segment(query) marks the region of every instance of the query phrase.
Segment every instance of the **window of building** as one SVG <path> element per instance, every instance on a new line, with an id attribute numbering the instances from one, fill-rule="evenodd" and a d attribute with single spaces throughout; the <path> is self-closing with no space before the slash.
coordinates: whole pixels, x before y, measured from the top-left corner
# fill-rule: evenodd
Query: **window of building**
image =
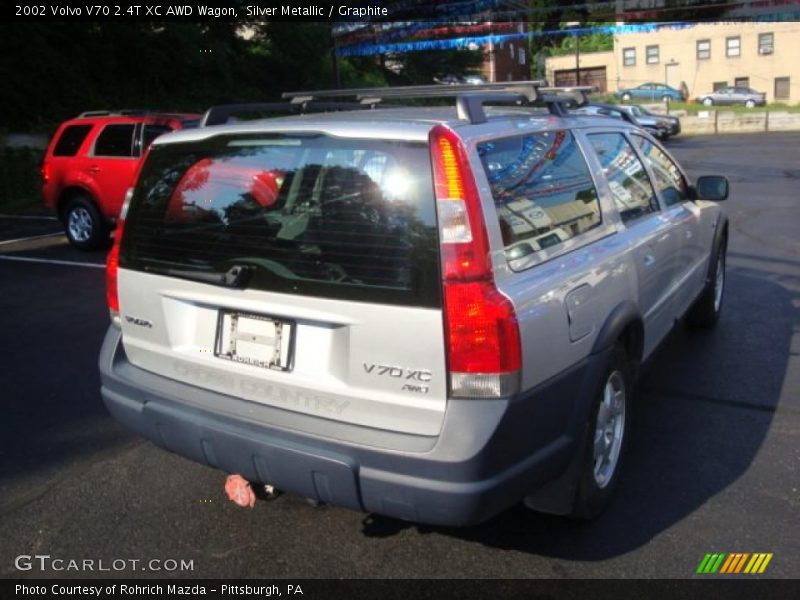
<path id="1" fill-rule="evenodd" d="M 711 55 L 711 43 L 709 39 L 697 41 L 696 48 L 696 54 L 697 60 L 705 60 L 710 59 Z"/>
<path id="2" fill-rule="evenodd" d="M 601 213 L 598 197 L 589 168 L 572 134 L 567 131 L 550 131 L 521 136 L 516 136 L 492 140 L 478 144 L 478 152 L 489 182 L 499 222 L 507 260 L 514 260 L 562 243 L 601 224 Z"/>
<path id="3" fill-rule="evenodd" d="M 636 66 L 636 48 L 634 47 L 623 48 L 623 66 Z"/>
<path id="4" fill-rule="evenodd" d="M 660 59 L 660 53 L 658 45 L 651 45 L 646 47 L 646 60 L 647 64 L 658 64 Z"/>
<path id="5" fill-rule="evenodd" d="M 650 141 L 643 137 L 636 135 L 634 139 L 650 168 L 654 178 L 654 183 L 666 206 L 671 206 L 689 200 L 688 185 L 682 173 L 675 163 L 660 149 Z"/>
<path id="6" fill-rule="evenodd" d="M 749 87 L 749 77 L 737 77 L 734 81 L 734 87 L 738 87 L 747 88 Z"/>
<path id="7" fill-rule="evenodd" d="M 656 193 L 644 167 L 631 145 L 622 134 L 617 133 L 589 134 L 589 140 L 597 155 L 608 180 L 611 193 L 623 222 L 629 222 L 659 210 Z"/>
<path id="8" fill-rule="evenodd" d="M 719 81 L 713 83 L 713 91 L 715 92 L 728 86 L 727 81 Z"/>
<path id="9" fill-rule="evenodd" d="M 765 33 L 759 34 L 758 41 L 758 51 L 759 55 L 771 55 L 774 51 L 774 34 L 770 32 L 771 33 Z"/>
<path id="10" fill-rule="evenodd" d="M 774 96 L 776 100 L 785 100 L 790 98 L 790 77 L 779 77 L 775 78 L 774 85 Z"/>
<path id="11" fill-rule="evenodd" d="M 133 156 L 133 137 L 135 126 L 132 124 L 112 124 L 105 127 L 96 140 L 93 154 L 97 156 L 120 157 L 129 157 Z"/>
<path id="12" fill-rule="evenodd" d="M 739 57 L 741 53 L 741 39 L 738 35 L 733 37 L 726 37 L 726 57 Z"/>
<path id="13" fill-rule="evenodd" d="M 518 61 L 520 65 L 525 65 L 526 63 L 526 59 L 525 52 L 524 48 L 520 47 L 518 50 Z"/>

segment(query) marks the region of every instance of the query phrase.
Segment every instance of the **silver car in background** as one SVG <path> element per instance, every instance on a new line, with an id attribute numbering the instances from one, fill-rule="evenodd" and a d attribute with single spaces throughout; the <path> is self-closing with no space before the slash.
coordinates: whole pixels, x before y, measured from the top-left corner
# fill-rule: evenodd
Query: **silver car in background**
<path id="1" fill-rule="evenodd" d="M 748 108 L 752 108 L 756 106 L 764 106 L 766 103 L 766 94 L 761 92 L 756 91 L 749 87 L 737 86 L 730 86 L 721 88 L 711 93 L 701 95 L 698 99 L 703 105 L 708 106 L 718 105 L 722 106 L 737 105 L 742 105 Z"/>

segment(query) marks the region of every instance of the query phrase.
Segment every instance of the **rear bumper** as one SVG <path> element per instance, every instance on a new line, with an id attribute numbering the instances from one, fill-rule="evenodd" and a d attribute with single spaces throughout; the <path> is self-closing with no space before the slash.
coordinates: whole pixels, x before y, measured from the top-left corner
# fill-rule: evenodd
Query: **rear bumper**
<path id="1" fill-rule="evenodd" d="M 168 450 L 231 473 L 239 473 L 251 481 L 268 482 L 285 491 L 323 502 L 411 521 L 445 525 L 466 525 L 482 521 L 513 505 L 535 489 L 561 475 L 571 459 L 584 428 L 603 357 L 597 355 L 534 390 L 518 397 L 500 400 L 450 400 L 441 433 L 434 438 L 360 427 L 237 399 L 158 376 L 133 366 L 124 355 L 119 332 L 112 327 L 106 337 L 100 356 L 103 401 L 112 415 L 123 424 Z"/>

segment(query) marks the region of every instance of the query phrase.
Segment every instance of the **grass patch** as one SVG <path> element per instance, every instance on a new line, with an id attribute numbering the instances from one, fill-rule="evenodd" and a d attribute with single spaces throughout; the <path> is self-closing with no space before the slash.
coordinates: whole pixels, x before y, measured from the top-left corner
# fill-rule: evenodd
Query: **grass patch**
<path id="1" fill-rule="evenodd" d="M 29 148 L 5 148 L 0 150 L 0 180 L 3 184 L 0 188 L 0 213 L 42 212 L 42 203 L 40 194 L 41 178 L 39 168 L 43 155 L 43 151 Z"/>
<path id="2" fill-rule="evenodd" d="M 680 101 L 680 103 L 670 103 L 670 111 L 684 110 L 689 114 L 694 115 L 701 111 L 713 110 L 747 114 L 752 113 L 775 112 L 781 112 L 800 113 L 800 105 L 793 106 L 781 103 L 774 103 L 759 107 L 748 108 L 740 105 L 722 106 L 715 106 L 707 107 L 699 103 L 688 104 Z"/>

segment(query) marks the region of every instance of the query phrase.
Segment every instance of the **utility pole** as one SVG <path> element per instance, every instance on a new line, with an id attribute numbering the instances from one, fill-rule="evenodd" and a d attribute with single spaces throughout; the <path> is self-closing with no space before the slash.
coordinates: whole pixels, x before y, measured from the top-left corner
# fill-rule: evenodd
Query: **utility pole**
<path id="1" fill-rule="evenodd" d="M 576 73 L 576 86 L 581 86 L 580 65 L 580 36 L 578 33 L 575 37 L 576 53 L 575 57 L 576 65 L 575 69 Z"/>
<path id="2" fill-rule="evenodd" d="M 338 49 L 337 38 L 334 32 L 334 25 L 332 24 L 330 29 L 333 45 L 331 52 L 332 63 L 336 87 L 337 89 L 341 89 L 341 78 L 340 73 Z"/>

